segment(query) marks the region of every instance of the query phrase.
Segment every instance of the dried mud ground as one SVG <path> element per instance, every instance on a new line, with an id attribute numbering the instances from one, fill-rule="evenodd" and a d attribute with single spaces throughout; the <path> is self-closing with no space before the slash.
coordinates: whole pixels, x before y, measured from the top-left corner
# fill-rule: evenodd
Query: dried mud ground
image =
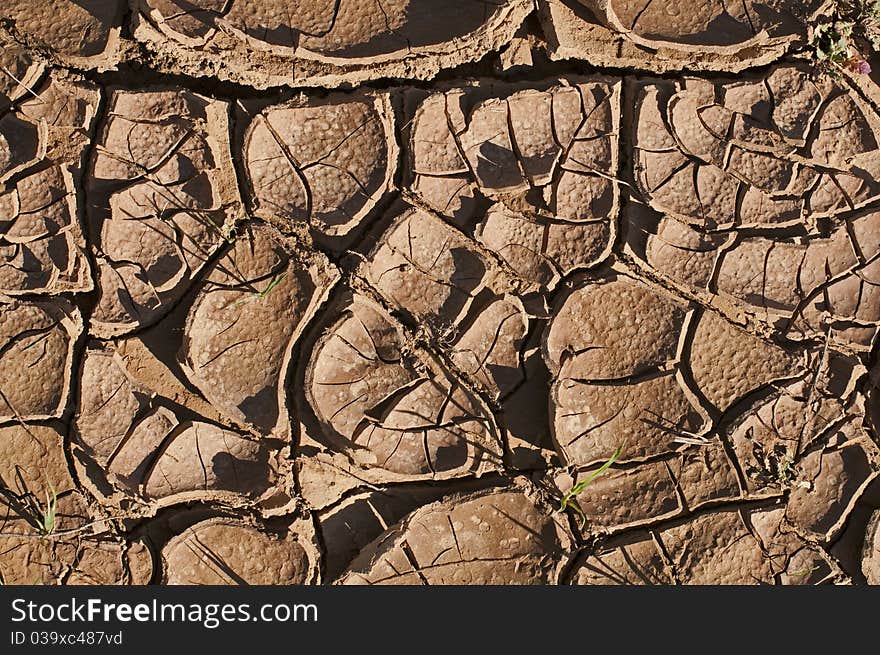
<path id="1" fill-rule="evenodd" d="M 880 463 L 877 335 L 880 318 L 880 95 L 876 79 L 843 71 L 832 77 L 811 67 L 807 28 L 833 3 L 705 0 L 277 0 L 4 0 L 0 12 L 0 571 L 3 583 L 42 584 L 752 584 L 880 583 Z M 582 490 L 562 512 L 559 505 L 577 483 Z"/>

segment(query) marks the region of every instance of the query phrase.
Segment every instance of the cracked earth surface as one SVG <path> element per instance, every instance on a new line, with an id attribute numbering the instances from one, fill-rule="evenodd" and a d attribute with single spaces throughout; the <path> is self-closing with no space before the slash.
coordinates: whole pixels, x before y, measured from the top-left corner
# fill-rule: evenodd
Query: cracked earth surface
<path id="1" fill-rule="evenodd" d="M 847 73 L 833 78 L 813 69 L 804 44 L 823 2 L 595 0 L 313 0 L 299 3 L 241 0 L 6 0 L 0 12 L 0 580 L 5 584 L 880 584 L 880 363 L 880 92 L 875 80 Z M 57 495 L 56 529 L 42 539 L 37 530 L 48 491 Z M 617 453 L 618 457 L 560 512 L 561 500 Z"/>

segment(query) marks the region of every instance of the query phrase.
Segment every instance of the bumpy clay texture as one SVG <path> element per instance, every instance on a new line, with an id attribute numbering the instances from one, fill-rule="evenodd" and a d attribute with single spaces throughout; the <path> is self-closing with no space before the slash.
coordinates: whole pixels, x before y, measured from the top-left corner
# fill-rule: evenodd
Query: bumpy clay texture
<path id="1" fill-rule="evenodd" d="M 848 71 L 832 77 L 814 67 L 805 47 L 828 2 L 614 0 L 356 0 L 289 2 L 237 0 L 8 1 L 0 9 L 0 578 L 2 584 L 569 584 L 880 584 L 880 363 L 880 92 L 871 78 Z"/>

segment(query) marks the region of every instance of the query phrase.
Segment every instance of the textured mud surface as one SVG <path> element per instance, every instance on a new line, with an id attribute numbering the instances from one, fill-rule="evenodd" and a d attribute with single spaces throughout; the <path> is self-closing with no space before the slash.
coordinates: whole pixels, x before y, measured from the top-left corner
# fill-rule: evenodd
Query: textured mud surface
<path id="1" fill-rule="evenodd" d="M 6 0 L 0 14 L 0 582 L 33 584 L 819 584 L 880 582 L 880 460 L 877 337 L 880 315 L 880 90 L 868 76 L 826 76 L 811 67 L 805 44 L 821 2 L 758 1 L 544 0 L 132 1 Z M 618 458 L 559 511 L 562 498 L 617 453 Z"/>

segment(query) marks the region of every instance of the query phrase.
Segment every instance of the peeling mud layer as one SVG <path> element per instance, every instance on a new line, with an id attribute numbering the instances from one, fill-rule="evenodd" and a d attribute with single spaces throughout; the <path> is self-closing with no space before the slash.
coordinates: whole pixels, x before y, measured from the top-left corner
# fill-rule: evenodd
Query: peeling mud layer
<path id="1" fill-rule="evenodd" d="M 15 584 L 880 584 L 880 363 L 880 90 L 868 77 L 829 77 L 811 67 L 807 30 L 829 3 L 762 1 L 539 0 L 133 1 L 6 0 L 0 14 L 0 583 Z M 53 529 L 42 528 L 47 503 L 58 505 Z"/>

